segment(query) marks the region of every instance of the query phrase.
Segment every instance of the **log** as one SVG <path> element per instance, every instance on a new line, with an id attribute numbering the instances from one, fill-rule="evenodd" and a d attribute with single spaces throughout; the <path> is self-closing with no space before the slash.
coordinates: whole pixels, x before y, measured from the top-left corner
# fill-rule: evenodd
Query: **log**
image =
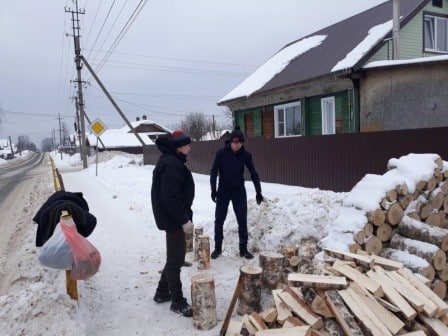
<path id="1" fill-rule="evenodd" d="M 441 228 L 433 227 L 425 223 L 417 221 L 406 216 L 405 216 L 397 227 L 397 232 L 401 235 L 405 237 L 411 238 L 429 243 L 436 245 L 446 252 L 448 249 L 448 230 Z"/>
<path id="2" fill-rule="evenodd" d="M 393 202 L 397 200 L 397 193 L 395 189 L 393 189 L 391 190 L 387 192 L 386 191 L 385 197 L 387 201 L 392 202 Z"/>
<path id="3" fill-rule="evenodd" d="M 193 227 L 190 227 L 185 230 L 185 238 L 186 248 L 186 252 L 190 252 L 193 251 Z"/>
<path id="4" fill-rule="evenodd" d="M 365 224 L 365 225 L 363 229 L 363 231 L 365 235 L 365 237 L 368 237 L 372 235 L 374 231 L 374 227 L 373 224 L 369 223 Z"/>
<path id="5" fill-rule="evenodd" d="M 368 222 L 374 225 L 374 226 L 378 226 L 384 223 L 385 221 L 385 214 L 383 210 L 381 209 L 376 209 L 376 210 L 369 212 L 367 215 Z"/>
<path id="6" fill-rule="evenodd" d="M 399 250 L 390 248 L 387 248 L 382 251 L 382 256 L 393 260 L 398 261 L 403 263 L 405 267 L 409 268 L 412 272 L 417 273 L 430 280 L 431 282 L 435 277 L 435 270 L 433 266 L 426 260 L 417 256 L 413 255 L 406 251 Z"/>
<path id="7" fill-rule="evenodd" d="M 389 224 L 393 226 L 397 225 L 402 220 L 403 216 L 403 209 L 400 205 L 399 203 L 395 203 L 390 206 L 390 207 L 386 212 L 386 217 L 385 221 Z"/>
<path id="8" fill-rule="evenodd" d="M 429 191 L 433 191 L 437 185 L 437 180 L 434 176 L 432 177 L 428 180 L 428 182 L 426 188 Z"/>
<path id="9" fill-rule="evenodd" d="M 407 194 L 405 195 L 400 195 L 397 200 L 398 204 L 400 205 L 403 210 L 406 210 L 411 202 L 415 199 L 414 198 L 413 194 Z"/>
<path id="10" fill-rule="evenodd" d="M 262 269 L 262 283 L 265 288 L 272 289 L 281 288 L 283 283 L 283 270 L 284 258 L 282 254 L 274 252 L 268 252 L 264 251 L 259 253 L 259 265 Z"/>
<path id="11" fill-rule="evenodd" d="M 390 240 L 390 239 L 392 235 L 392 226 L 389 224 L 385 223 L 379 226 L 378 226 L 374 232 L 375 236 L 382 242 L 386 242 L 386 241 Z"/>
<path id="12" fill-rule="evenodd" d="M 198 261 L 199 259 L 199 236 L 203 235 L 203 227 L 202 227 L 199 226 L 194 228 L 194 261 Z"/>
<path id="13" fill-rule="evenodd" d="M 242 288 L 239 295 L 238 300 L 237 311 L 239 315 L 251 314 L 253 311 L 258 313 L 261 309 L 261 296 L 262 274 L 262 268 L 258 266 L 254 265 L 245 265 L 240 268 L 240 274 L 242 278 Z"/>
<path id="14" fill-rule="evenodd" d="M 439 279 L 443 281 L 448 281 L 448 264 L 445 264 L 442 269 L 436 272 L 436 274 Z"/>
<path id="15" fill-rule="evenodd" d="M 310 288 L 301 288 L 301 291 L 303 298 L 313 312 L 321 316 L 326 318 L 330 318 L 334 317 L 333 313 L 331 311 L 323 298 L 324 291 L 321 291 L 322 295 L 322 296 L 319 294 L 314 290 Z"/>
<path id="16" fill-rule="evenodd" d="M 399 250 L 407 251 L 408 252 L 426 260 L 433 266 L 436 271 L 440 270 L 445 266 L 446 262 L 446 253 L 437 246 L 436 245 L 404 237 L 398 234 L 395 234 L 390 241 L 390 247 Z"/>
<path id="17" fill-rule="evenodd" d="M 404 183 L 400 185 L 397 185 L 395 189 L 396 189 L 398 195 L 405 195 L 409 193 L 408 188 L 406 183 Z"/>
<path id="18" fill-rule="evenodd" d="M 366 239 L 364 246 L 364 250 L 370 254 L 376 254 L 376 255 L 380 254 L 381 250 L 383 249 L 383 245 L 381 240 L 377 237 L 374 234 Z"/>
<path id="19" fill-rule="evenodd" d="M 200 273 L 193 276 L 191 280 L 191 291 L 193 315 L 193 325 L 198 329 L 205 330 L 209 330 L 217 325 L 216 301 L 215 294 L 215 287 L 213 275 L 206 273 Z"/>
<path id="20" fill-rule="evenodd" d="M 419 183 L 418 181 L 415 187 L 415 190 L 420 191 L 424 190 L 426 187 L 427 183 L 428 182 L 424 180 L 420 180 Z"/>
<path id="21" fill-rule="evenodd" d="M 325 300 L 335 316 L 336 319 L 346 335 L 355 336 L 361 336 L 365 334 L 363 332 L 357 323 L 354 317 L 348 309 L 343 300 L 339 294 L 336 290 L 328 290 L 325 294 Z"/>
<path id="22" fill-rule="evenodd" d="M 295 327 L 276 329 L 271 329 L 258 331 L 255 335 L 256 336 L 311 336 L 311 328 L 308 326 L 295 326 Z"/>
<path id="23" fill-rule="evenodd" d="M 432 205 L 428 202 L 428 203 L 422 205 L 419 212 L 420 218 L 424 220 L 425 219 L 431 214 L 432 209 Z"/>
<path id="24" fill-rule="evenodd" d="M 298 256 L 291 256 L 293 257 L 289 258 L 289 264 L 293 269 L 297 269 L 297 268 L 300 263 L 300 257 Z"/>
<path id="25" fill-rule="evenodd" d="M 436 210 L 440 210 L 442 207 L 445 199 L 445 195 L 441 192 L 439 192 L 439 193 L 431 198 L 431 204 L 433 209 Z"/>
<path id="26" fill-rule="evenodd" d="M 359 231 L 354 234 L 354 240 L 356 243 L 361 245 L 364 244 L 366 237 L 363 230 Z"/>
<path id="27" fill-rule="evenodd" d="M 263 320 L 260 315 L 254 312 L 249 315 L 249 320 L 257 331 L 264 330 L 268 329 L 268 328 Z"/>
<path id="28" fill-rule="evenodd" d="M 210 240 L 208 236 L 206 235 L 200 235 L 198 238 L 198 257 L 199 261 L 198 265 L 198 269 L 205 270 L 210 268 Z"/>
<path id="29" fill-rule="evenodd" d="M 447 292 L 447 287 L 446 282 L 439 279 L 435 279 L 431 285 L 430 287 L 434 293 L 442 299 L 445 299 Z"/>
<path id="30" fill-rule="evenodd" d="M 435 227 L 439 227 L 443 226 L 440 224 L 442 223 L 441 218 L 438 213 L 434 213 L 433 211 L 425 220 L 425 223 Z"/>

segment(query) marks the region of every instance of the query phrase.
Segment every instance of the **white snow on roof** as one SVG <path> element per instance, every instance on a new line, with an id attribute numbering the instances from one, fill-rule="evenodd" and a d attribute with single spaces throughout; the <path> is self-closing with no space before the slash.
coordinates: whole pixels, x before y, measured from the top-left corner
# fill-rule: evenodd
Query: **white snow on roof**
<path id="1" fill-rule="evenodd" d="M 218 103 L 242 97 L 247 97 L 249 96 L 261 88 L 276 75 L 285 69 L 292 60 L 311 49 L 317 47 L 324 41 L 327 36 L 325 35 L 315 35 L 296 42 L 287 47 L 282 49 L 267 61 L 235 88 L 220 100 Z"/>
<path id="2" fill-rule="evenodd" d="M 371 62 L 367 64 L 362 68 L 364 69 L 372 69 L 380 67 L 394 66 L 399 65 L 405 64 L 424 63 L 428 62 L 426 63 L 441 61 L 448 61 L 448 55 L 438 55 L 440 56 L 435 56 L 416 58 L 404 60 L 391 60 L 377 61 Z"/>
<path id="3" fill-rule="evenodd" d="M 331 70 L 333 72 L 345 69 L 351 68 L 380 41 L 383 39 L 386 34 L 392 30 L 393 22 L 391 20 L 381 24 L 373 27 L 369 30 L 368 34 L 363 41 L 356 46 L 352 51 L 348 53 L 344 59 L 339 61 Z"/>
<path id="4" fill-rule="evenodd" d="M 128 133 L 129 127 L 125 126 L 127 127 L 120 129 L 108 129 L 99 137 L 106 148 L 135 147 L 142 147 L 141 143 L 136 136 L 132 133 Z M 153 140 L 152 142 L 146 134 L 139 133 L 140 138 L 142 139 L 145 144 L 149 145 L 153 144 Z M 87 135 L 89 142 L 91 146 L 96 146 L 96 135 L 92 134 Z M 101 142 L 98 142 L 98 147 L 103 148 Z"/>

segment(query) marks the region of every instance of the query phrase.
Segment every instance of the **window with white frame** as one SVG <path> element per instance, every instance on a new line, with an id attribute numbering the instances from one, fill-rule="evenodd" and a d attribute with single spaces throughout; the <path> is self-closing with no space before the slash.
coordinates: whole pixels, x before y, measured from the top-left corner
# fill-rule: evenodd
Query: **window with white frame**
<path id="1" fill-rule="evenodd" d="M 448 18 L 425 14 L 424 19 L 424 47 L 425 51 L 433 52 L 448 53 Z"/>
<path id="2" fill-rule="evenodd" d="M 297 136 L 302 134 L 302 124 L 301 109 L 300 102 L 296 102 L 294 103 L 279 105 L 274 107 L 275 133 L 275 137 L 280 137 Z"/>
<path id="3" fill-rule="evenodd" d="M 335 101 L 334 97 L 327 97 L 321 99 L 322 122 L 322 134 L 335 134 Z"/>

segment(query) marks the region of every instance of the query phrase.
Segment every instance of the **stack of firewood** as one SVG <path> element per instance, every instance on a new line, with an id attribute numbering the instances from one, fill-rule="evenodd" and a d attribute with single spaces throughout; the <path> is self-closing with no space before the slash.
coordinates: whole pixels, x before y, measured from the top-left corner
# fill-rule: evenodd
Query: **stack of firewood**
<path id="1" fill-rule="evenodd" d="M 274 304 L 259 311 L 247 312 L 238 320 L 231 320 L 225 332 L 225 336 L 247 335 L 266 336 L 281 335 L 285 336 L 294 335 L 312 336 L 337 335 L 410 335 L 414 336 L 433 335 L 448 335 L 448 305 L 428 287 L 429 280 L 415 274 L 401 263 L 383 258 L 375 255 L 361 254 L 325 249 L 326 265 L 322 274 L 289 273 L 288 282 L 271 290 Z"/>
<path id="2" fill-rule="evenodd" d="M 432 288 L 441 298 L 445 298 L 447 293 L 448 269 L 446 252 L 448 251 L 448 171 L 443 169 L 443 159 L 437 158 L 433 175 L 427 180 L 422 180 L 416 183 L 414 190 L 411 194 L 406 183 L 399 185 L 394 189 L 387 192 L 379 203 L 377 209 L 369 212 L 367 216 L 367 223 L 362 230 L 354 234 L 354 243 L 350 247 L 350 252 L 355 252 L 360 249 L 364 251 L 402 262 L 406 267 L 430 280 Z M 396 167 L 387 167 L 391 170 Z"/>

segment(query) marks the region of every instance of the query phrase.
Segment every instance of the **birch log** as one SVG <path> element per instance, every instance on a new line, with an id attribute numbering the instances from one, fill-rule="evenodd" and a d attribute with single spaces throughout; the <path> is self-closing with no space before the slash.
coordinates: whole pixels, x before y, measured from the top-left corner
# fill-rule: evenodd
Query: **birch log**
<path id="1" fill-rule="evenodd" d="M 194 230 L 194 260 L 197 261 L 199 260 L 199 253 L 198 255 L 199 247 L 199 236 L 203 235 L 203 227 L 195 227 Z"/>
<path id="2" fill-rule="evenodd" d="M 211 274 L 204 273 L 200 273 L 193 276 L 191 282 L 191 291 L 193 315 L 193 323 L 196 328 L 203 330 L 209 330 L 217 325 L 216 301 L 215 294 L 215 288 L 214 279 Z"/>
<path id="3" fill-rule="evenodd" d="M 259 253 L 259 265 L 262 269 L 262 283 L 265 288 L 272 289 L 276 289 L 281 287 L 283 282 L 283 270 L 284 258 L 282 254 L 274 252 L 268 252 L 264 251 Z"/>
<path id="4" fill-rule="evenodd" d="M 210 267 L 210 240 L 208 236 L 206 235 L 200 235 L 198 238 L 198 252 L 199 260 L 198 269 L 203 269 L 201 270 L 209 269 Z"/>
<path id="5" fill-rule="evenodd" d="M 262 268 L 258 266 L 254 265 L 245 265 L 240 268 L 240 274 L 242 278 L 242 288 L 238 298 L 237 312 L 241 315 L 250 314 L 253 312 L 259 312 L 261 309 L 261 295 L 262 273 Z"/>
<path id="6" fill-rule="evenodd" d="M 433 227 L 427 224 L 410 218 L 405 216 L 397 227 L 397 232 L 401 235 L 405 237 L 411 238 L 429 243 L 436 245 L 444 251 L 448 251 L 448 230 L 441 228 Z"/>

